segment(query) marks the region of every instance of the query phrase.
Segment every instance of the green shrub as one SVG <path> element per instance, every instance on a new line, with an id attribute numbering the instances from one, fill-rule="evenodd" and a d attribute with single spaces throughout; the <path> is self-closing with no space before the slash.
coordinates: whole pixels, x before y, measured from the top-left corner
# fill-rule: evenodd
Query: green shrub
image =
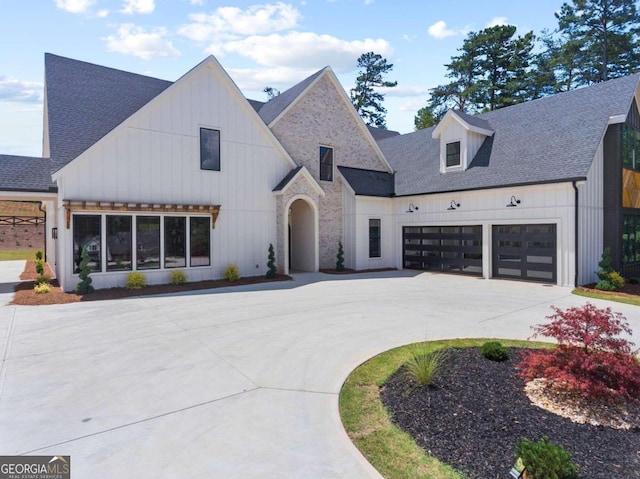
<path id="1" fill-rule="evenodd" d="M 143 273 L 139 272 L 132 272 L 128 274 L 125 286 L 125 288 L 130 290 L 141 289 L 146 286 L 146 277 Z"/>
<path id="2" fill-rule="evenodd" d="M 344 263 L 344 250 L 341 241 L 339 241 L 338 250 L 337 256 L 336 271 L 340 272 L 345 270 Z"/>
<path id="3" fill-rule="evenodd" d="M 499 362 L 504 361 L 508 359 L 508 354 L 507 350 L 500 342 L 496 341 L 489 341 L 484 343 L 481 347 L 481 354 L 486 358 L 490 360 Z"/>
<path id="4" fill-rule="evenodd" d="M 34 281 L 34 282 L 36 285 L 45 283 L 49 283 L 51 281 L 51 277 L 45 274 L 41 274 L 37 276 L 37 277 Z"/>
<path id="5" fill-rule="evenodd" d="M 277 269 L 275 263 L 275 257 L 274 248 L 271 242 L 268 249 L 268 261 L 267 265 L 268 269 L 266 276 L 267 279 L 272 279 L 276 277 Z"/>
<path id="6" fill-rule="evenodd" d="M 624 278 L 617 272 L 615 271 L 611 273 L 610 272 L 608 279 L 609 283 L 616 289 L 622 288 L 624 286 L 625 282 Z"/>
<path id="7" fill-rule="evenodd" d="M 610 273 L 614 272 L 613 266 L 613 262 L 611 256 L 611 252 L 610 247 L 606 247 L 603 251 L 601 258 L 601 260 L 598 264 L 601 269 L 596 273 L 600 280 L 608 280 Z"/>
<path id="8" fill-rule="evenodd" d="M 232 282 L 237 280 L 241 277 L 240 276 L 238 268 L 235 264 L 229 264 L 225 269 L 223 275 L 223 277 L 227 280 Z"/>
<path id="9" fill-rule="evenodd" d="M 187 280 L 185 273 L 181 270 L 173 270 L 170 275 L 170 279 L 172 284 L 177 285 L 184 284 L 188 281 Z"/>
<path id="10" fill-rule="evenodd" d="M 433 384 L 436 377 L 441 371 L 442 367 L 447 355 L 447 349 L 441 349 L 433 351 L 428 351 L 424 345 L 416 345 L 412 350 L 412 357 L 404 364 L 406 373 L 421 386 L 429 386 Z"/>
<path id="11" fill-rule="evenodd" d="M 35 263 L 35 267 L 37 274 L 41 275 L 44 274 L 44 260 L 42 259 L 36 259 Z"/>
<path id="12" fill-rule="evenodd" d="M 43 251 L 39 250 L 35 253 L 36 260 L 43 260 Z"/>
<path id="13" fill-rule="evenodd" d="M 91 271 L 88 265 L 90 258 L 87 249 L 83 248 L 81 252 L 81 260 L 79 264 L 79 277 L 81 281 L 76 285 L 75 290 L 76 294 L 88 294 L 93 293 L 94 289 L 91 285 L 92 279 L 90 276 Z"/>
<path id="14" fill-rule="evenodd" d="M 51 288 L 50 284 L 46 282 L 42 282 L 35 285 L 34 288 L 35 293 L 39 294 L 43 294 L 50 293 L 51 289 Z"/>
<path id="15" fill-rule="evenodd" d="M 595 287 L 596 289 L 604 291 L 614 291 L 616 287 L 612 285 L 608 280 L 604 279 L 599 281 L 598 282 Z"/>
<path id="16" fill-rule="evenodd" d="M 518 444 L 516 451 L 516 457 L 521 458 L 526 469 L 527 477 L 531 479 L 578 479 L 577 469 L 579 467 L 571 462 L 571 455 L 561 446 L 550 443 L 545 436 L 538 442 L 534 442 L 524 439 Z"/>

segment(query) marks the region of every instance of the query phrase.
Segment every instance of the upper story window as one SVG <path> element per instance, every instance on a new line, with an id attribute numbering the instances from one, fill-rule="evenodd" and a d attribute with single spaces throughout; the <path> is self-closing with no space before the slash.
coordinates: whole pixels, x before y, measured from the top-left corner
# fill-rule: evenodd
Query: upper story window
<path id="1" fill-rule="evenodd" d="M 320 180 L 327 181 L 333 181 L 333 148 L 322 146 L 320 146 Z"/>
<path id="2" fill-rule="evenodd" d="M 447 168 L 452 167 L 456 167 L 461 165 L 460 144 L 460 140 L 455 142 L 447 143 L 446 146 L 446 161 L 445 165 Z"/>
<path id="3" fill-rule="evenodd" d="M 220 131 L 218 130 L 204 128 L 200 128 L 200 165 L 202 170 L 207 170 L 220 171 Z"/>

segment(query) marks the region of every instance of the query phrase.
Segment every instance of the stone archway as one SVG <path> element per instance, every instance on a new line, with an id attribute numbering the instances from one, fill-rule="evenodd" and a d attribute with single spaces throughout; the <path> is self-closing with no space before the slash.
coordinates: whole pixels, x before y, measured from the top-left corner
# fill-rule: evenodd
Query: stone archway
<path id="1" fill-rule="evenodd" d="M 287 252 L 288 266 L 288 271 L 318 271 L 317 239 L 318 235 L 316 230 L 317 226 L 316 211 L 310 202 L 303 198 L 299 198 L 292 201 L 287 210 L 288 223 L 287 230 L 288 248 Z"/>

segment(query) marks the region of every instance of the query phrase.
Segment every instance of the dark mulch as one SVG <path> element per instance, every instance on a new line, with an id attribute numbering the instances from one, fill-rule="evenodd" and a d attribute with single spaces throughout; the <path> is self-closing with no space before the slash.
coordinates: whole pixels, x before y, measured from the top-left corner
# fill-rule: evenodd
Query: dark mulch
<path id="1" fill-rule="evenodd" d="M 623 287 L 611 292 L 595 289 L 595 283 L 578 287 L 578 291 L 579 290 L 601 294 L 606 294 L 622 296 L 640 296 L 640 284 L 635 284 L 625 283 Z"/>
<path id="2" fill-rule="evenodd" d="M 381 389 L 381 399 L 391 413 L 394 423 L 411 435 L 429 454 L 467 474 L 468 478 L 492 479 L 509 477 L 508 472 L 513 464 L 515 448 L 522 438 L 537 441 L 546 435 L 551 442 L 561 445 L 572 454 L 574 462 L 580 465 L 579 472 L 582 479 L 597 479 L 640 478 L 640 430 L 625 431 L 577 424 L 532 405 L 524 392 L 524 380 L 516 376 L 515 366 L 520 360 L 520 349 L 509 348 L 510 360 L 501 363 L 490 361 L 481 356 L 478 348 L 452 349 L 435 387 L 422 388 L 408 380 L 400 368 Z"/>
<path id="3" fill-rule="evenodd" d="M 176 293 L 188 291 L 257 284 L 261 283 L 292 280 L 290 276 L 277 274 L 275 279 L 267 279 L 263 276 L 244 277 L 232 282 L 223 279 L 194 282 L 178 285 L 171 284 L 149 285 L 141 289 L 131 290 L 121 287 L 95 290 L 92 294 L 78 295 L 74 293 L 66 293 L 61 290 L 55 280 L 51 282 L 52 288 L 50 293 L 42 294 L 36 294 L 33 289 L 33 283 L 29 282 L 18 283 L 16 286 L 13 300 L 11 304 L 26 305 L 64 304 L 83 301 L 97 301 L 151 295 Z M 22 275 L 28 277 L 29 261 Z M 20 279 L 34 279 L 32 278 L 24 278 Z"/>

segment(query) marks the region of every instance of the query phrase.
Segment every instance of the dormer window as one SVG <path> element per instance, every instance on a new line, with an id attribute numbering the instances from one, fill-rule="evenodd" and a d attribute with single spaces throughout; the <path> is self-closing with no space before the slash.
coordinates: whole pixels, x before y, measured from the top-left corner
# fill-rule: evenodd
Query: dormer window
<path id="1" fill-rule="evenodd" d="M 446 146 L 446 168 L 455 167 L 459 167 L 461 164 L 461 155 L 460 140 L 455 142 L 447 143 Z"/>

